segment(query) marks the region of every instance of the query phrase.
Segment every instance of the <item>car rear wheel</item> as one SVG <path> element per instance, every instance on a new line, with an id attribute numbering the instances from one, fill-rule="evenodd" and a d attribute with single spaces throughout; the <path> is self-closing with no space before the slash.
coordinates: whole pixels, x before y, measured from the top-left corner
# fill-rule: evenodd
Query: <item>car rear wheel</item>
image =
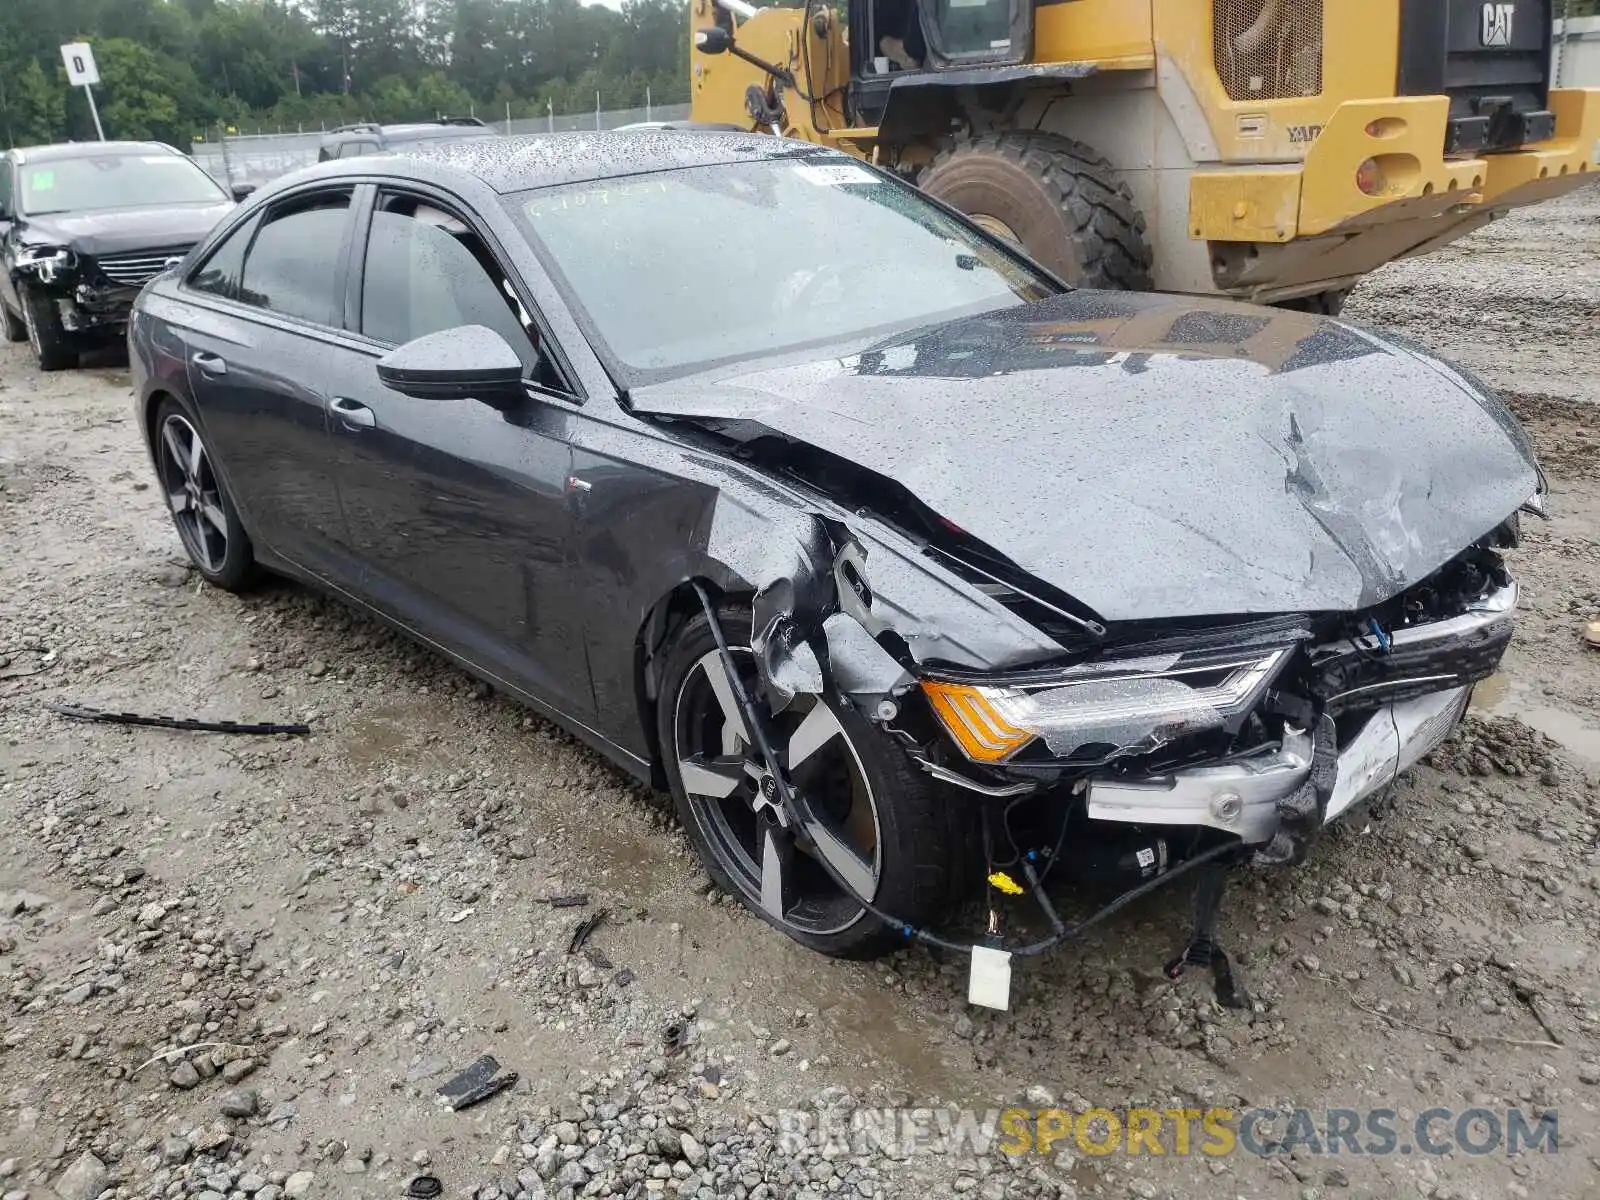
<path id="1" fill-rule="evenodd" d="M 155 420 L 155 457 L 159 479 L 179 537 L 192 564 L 209 583 L 230 591 L 242 590 L 254 575 L 253 550 L 191 413 L 170 397 L 159 405 Z"/>
<path id="2" fill-rule="evenodd" d="M 929 778 L 916 770 L 900 749 L 844 701 L 802 694 L 774 718 L 779 754 L 793 783 L 807 798 L 816 820 L 806 829 L 787 828 L 778 817 L 775 789 L 745 727 L 708 621 L 703 614 L 687 622 L 668 653 L 658 711 L 658 732 L 677 812 L 714 882 L 769 923 L 808 947 L 836 957 L 873 958 L 905 944 L 905 935 L 865 911 L 822 865 L 823 858 L 875 907 L 902 923 L 920 927 L 935 921 L 956 896 L 958 848 L 966 843 L 953 829 L 953 808 Z M 718 617 L 747 686 L 756 691 L 755 659 L 748 647 L 749 610 L 726 607 Z"/>
<path id="3" fill-rule="evenodd" d="M 13 312 L 0 297 L 0 332 L 7 342 L 16 343 L 28 340 L 28 334 L 26 324 L 21 315 Z"/>
<path id="4" fill-rule="evenodd" d="M 27 336 L 40 369 L 49 372 L 75 368 L 79 362 L 79 353 L 62 326 L 55 304 L 48 295 L 24 284 L 19 290 Z"/>

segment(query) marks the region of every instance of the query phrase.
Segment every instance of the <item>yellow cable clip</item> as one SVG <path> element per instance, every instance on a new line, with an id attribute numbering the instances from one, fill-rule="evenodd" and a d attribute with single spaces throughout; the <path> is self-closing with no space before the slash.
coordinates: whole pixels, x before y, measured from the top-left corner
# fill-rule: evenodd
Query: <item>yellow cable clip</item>
<path id="1" fill-rule="evenodd" d="M 998 871 L 988 876 L 988 883 L 997 890 L 1008 895 L 1022 895 L 1025 889 L 1006 873 Z"/>

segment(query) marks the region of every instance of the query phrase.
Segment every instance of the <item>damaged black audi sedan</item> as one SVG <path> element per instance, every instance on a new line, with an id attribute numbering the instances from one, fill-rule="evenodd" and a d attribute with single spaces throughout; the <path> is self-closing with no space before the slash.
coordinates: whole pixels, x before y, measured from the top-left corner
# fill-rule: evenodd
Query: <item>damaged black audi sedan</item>
<path id="1" fill-rule="evenodd" d="M 0 154 L 0 329 L 9 341 L 29 341 L 41 370 L 52 371 L 76 367 L 81 351 L 122 341 L 129 311 L 140 288 L 195 245 L 232 207 L 235 199 L 191 159 L 165 144 L 142 142 L 92 142 L 18 148 Z"/>
<path id="2" fill-rule="evenodd" d="M 1500 400 L 1473 378 L 1398 340 L 1307 314 L 1167 296 L 1071 290 L 995 238 L 890 176 L 827 149 L 716 131 L 637 131 L 498 140 L 317 166 L 269 186 L 141 295 L 130 330 L 139 423 L 183 545 L 207 580 L 239 589 L 258 566 L 309 582 L 391 622 L 552 717 L 638 777 L 668 790 L 713 879 L 791 937 L 832 955 L 870 956 L 927 930 L 988 880 L 1002 892 L 1107 875 L 1134 892 L 1194 861 L 1295 863 L 1323 825 L 1382 790 L 1447 735 L 1509 642 L 1516 588 L 1501 558 L 1542 489 L 1529 443 Z"/>

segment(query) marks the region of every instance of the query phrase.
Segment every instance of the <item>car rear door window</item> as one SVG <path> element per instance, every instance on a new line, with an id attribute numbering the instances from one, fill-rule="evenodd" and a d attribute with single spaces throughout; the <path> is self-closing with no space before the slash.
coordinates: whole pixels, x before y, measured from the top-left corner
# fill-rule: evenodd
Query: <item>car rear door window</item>
<path id="1" fill-rule="evenodd" d="M 336 325 L 339 309 L 338 280 L 351 197 L 349 190 L 294 198 L 277 205 L 267 214 L 245 258 L 238 299 L 244 303 L 317 324 Z"/>
<path id="2" fill-rule="evenodd" d="M 419 198 L 402 195 L 384 195 L 373 215 L 366 256 L 362 295 L 362 332 L 377 341 L 397 345 L 431 333 L 471 325 L 483 325 L 500 333 L 530 368 L 536 362 L 536 331 L 509 282 L 480 237 L 454 215 Z"/>

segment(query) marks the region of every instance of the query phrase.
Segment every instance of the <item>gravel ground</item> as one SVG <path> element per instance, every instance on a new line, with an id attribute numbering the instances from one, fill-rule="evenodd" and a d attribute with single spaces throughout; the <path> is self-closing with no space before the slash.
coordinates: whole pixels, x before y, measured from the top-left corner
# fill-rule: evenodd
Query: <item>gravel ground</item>
<path id="1" fill-rule="evenodd" d="M 1184 897 L 1158 894 L 1124 912 L 1088 942 L 1020 970 L 1009 1015 L 967 1008 L 962 967 L 917 948 L 870 966 L 826 961 L 795 947 L 711 891 L 664 806 L 561 733 L 380 627 L 288 583 L 240 599 L 202 586 L 185 567 L 130 418 L 127 371 L 113 365 L 45 378 L 11 345 L 0 352 L 0 1195 L 16 1198 L 394 1196 L 424 1167 L 451 1197 L 753 1197 L 1392 1196 L 1600 1195 L 1600 957 L 1600 659 L 1577 635 L 1600 601 L 1600 191 L 1508 218 L 1452 250 L 1384 270 L 1351 303 L 1351 320 L 1394 327 L 1474 368 L 1511 396 L 1551 472 L 1553 520 L 1532 526 L 1513 564 L 1525 586 L 1523 620 L 1504 675 L 1482 688 L 1467 726 L 1371 815 L 1327 837 L 1306 869 L 1253 875 L 1231 896 L 1223 931 L 1257 1000 L 1248 1015 L 1215 1008 L 1207 979 L 1163 980 L 1158 967 L 1182 935 Z M 1094 1156 L 1067 1140 L 1047 1154 L 905 1153 L 870 1144 L 794 1145 L 779 1110 L 837 1117 L 863 1105 L 1108 1108 L 1393 1107 L 1404 1122 L 1431 1106 L 1557 1110 L 1558 1154 Z M 47 700 L 177 715 L 312 722 L 308 739 L 257 739 L 67 723 L 44 710 Z M 486 1051 L 521 1076 L 510 1091 L 457 1114 L 441 1108 L 434 1089 Z M 567 953 L 575 925 L 606 910 L 584 952 Z M 549 903 L 581 892 L 586 908 Z M 663 1046 L 669 1024 L 688 1044 Z"/>

